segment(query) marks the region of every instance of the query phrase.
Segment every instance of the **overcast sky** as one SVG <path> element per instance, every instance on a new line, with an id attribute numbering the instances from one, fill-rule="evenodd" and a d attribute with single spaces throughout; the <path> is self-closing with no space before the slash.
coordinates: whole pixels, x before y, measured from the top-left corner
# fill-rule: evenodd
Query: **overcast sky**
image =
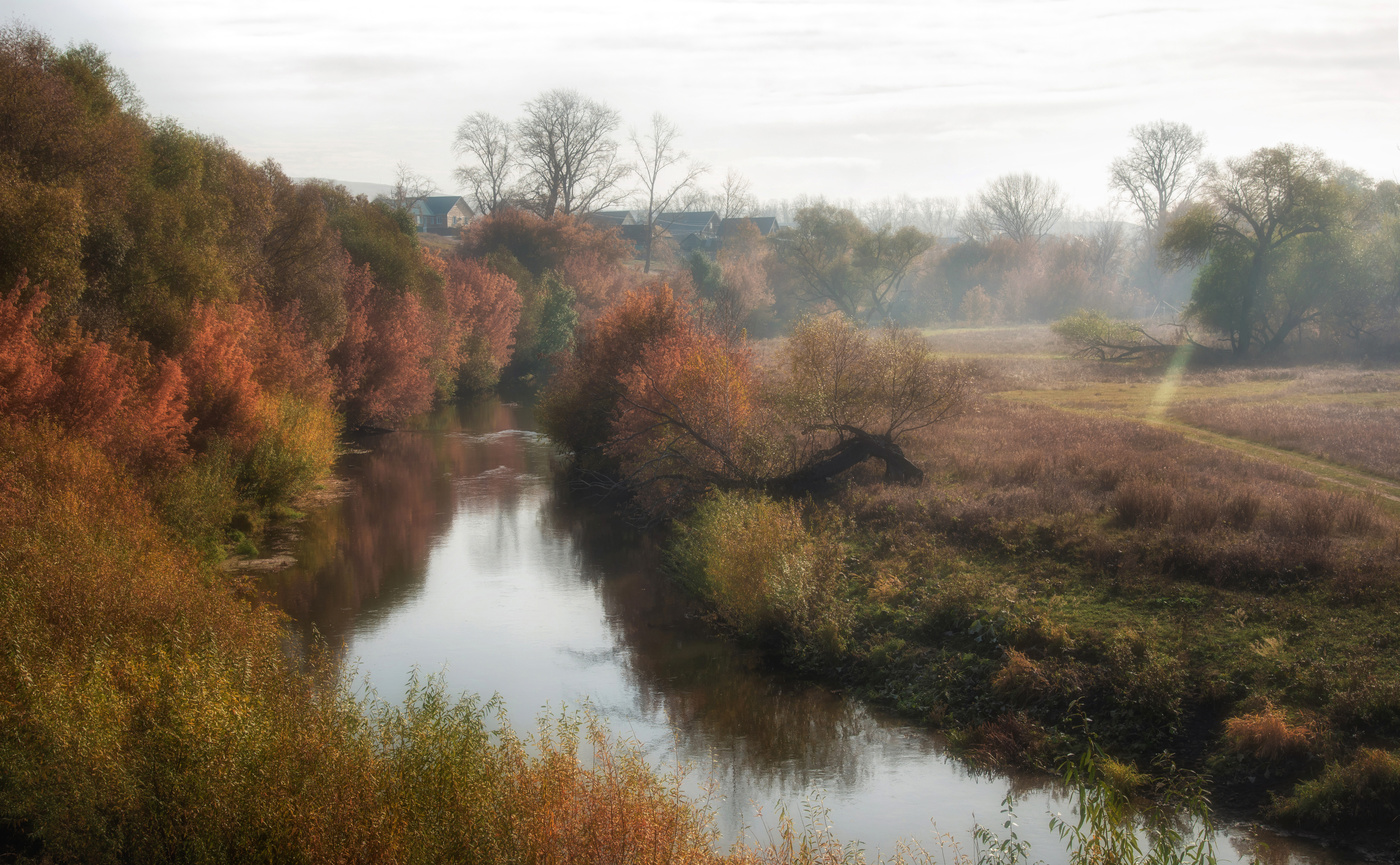
<path id="1" fill-rule="evenodd" d="M 402 161 L 454 192 L 452 136 L 462 117 L 481 109 L 514 119 L 522 102 L 551 87 L 572 87 L 621 111 L 625 130 L 660 110 L 681 128 L 688 152 L 711 165 L 714 183 L 732 166 L 749 177 L 760 199 L 822 194 L 829 197 L 964 196 L 1001 173 L 1028 170 L 1057 180 L 1080 209 L 1107 204 L 1107 163 L 1127 149 L 1130 126 L 1160 118 L 1187 122 L 1207 134 L 1209 154 L 1222 158 L 1284 141 L 1313 146 L 1378 178 L 1400 179 L 1400 68 L 1396 2 L 1255 0 L 1134 4 L 1125 0 L 991 0 L 987 2 L 775 0 L 613 0 L 601 3 L 519 0 L 387 4 L 343 0 L 0 0 L 6 18 L 34 26 L 59 43 L 93 41 L 130 75 L 153 114 L 173 116 L 189 128 L 221 136 L 250 159 L 276 158 L 290 175 L 388 183 Z"/>

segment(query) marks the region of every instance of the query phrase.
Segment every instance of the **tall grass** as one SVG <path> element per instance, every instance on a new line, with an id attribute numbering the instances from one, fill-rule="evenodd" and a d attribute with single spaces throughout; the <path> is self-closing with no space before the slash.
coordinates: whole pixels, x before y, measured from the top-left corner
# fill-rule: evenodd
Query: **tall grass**
<path id="1" fill-rule="evenodd" d="M 413 683 L 402 705 L 356 697 L 324 671 L 303 670 L 284 653 L 277 615 L 243 601 L 175 543 L 135 484 L 88 444 L 64 438 L 53 427 L 5 425 L 0 436 L 0 662 L 0 837 L 21 838 L 51 861 L 223 862 L 257 860 L 287 862 L 688 862 L 714 859 L 707 813 L 681 794 L 677 780 L 650 773 L 640 752 L 572 719 L 547 723 L 537 737 L 520 738 L 473 699 L 449 699 L 439 682 Z"/>
<path id="2" fill-rule="evenodd" d="M 828 654 L 841 650 L 849 614 L 839 595 L 845 556 L 839 524 L 830 518 L 817 518 L 818 526 L 809 530 L 797 503 L 776 501 L 761 495 L 717 492 L 710 495 L 679 528 L 671 559 L 682 579 L 712 604 L 722 621 L 742 632 L 762 637 L 781 632 L 792 637 L 790 645 Z"/>
<path id="3" fill-rule="evenodd" d="M 1308 402 L 1251 400 L 1245 401 L 1200 400 L 1185 403 L 1173 410 L 1173 416 L 1187 423 L 1225 434 L 1300 452 L 1390 477 L 1400 479 L 1400 408 L 1360 404 L 1353 402 Z"/>

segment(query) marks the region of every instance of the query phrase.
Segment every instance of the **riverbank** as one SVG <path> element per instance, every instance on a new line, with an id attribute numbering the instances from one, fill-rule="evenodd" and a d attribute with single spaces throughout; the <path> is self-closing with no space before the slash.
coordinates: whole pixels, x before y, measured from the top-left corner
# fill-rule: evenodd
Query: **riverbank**
<path id="1" fill-rule="evenodd" d="M 1351 438 L 1391 434 L 1372 417 L 1400 406 L 1397 374 L 1345 367 L 1198 371 L 1164 379 L 1163 370 L 1089 363 L 1058 356 L 1049 340 L 987 340 L 956 332 L 948 341 L 983 365 L 983 398 L 976 410 L 914 438 L 904 452 L 929 473 L 922 486 L 893 485 L 859 468 L 827 495 L 797 503 L 716 493 L 680 526 L 673 571 L 708 600 L 724 627 L 767 646 L 782 662 L 949 732 L 969 758 L 986 765 L 1051 767 L 1080 746 L 1086 725 L 1144 787 L 1179 766 L 1205 774 L 1221 803 L 1280 825 L 1313 830 L 1391 860 L 1400 855 L 1396 805 L 1400 800 L 1400 634 L 1396 624 L 1400 532 L 1384 475 L 1366 447 L 1336 448 L 1337 427 L 1317 426 L 1310 439 L 1269 437 L 1257 418 L 1321 410 L 1352 415 Z M 1205 415 L 1227 398 L 1253 407 L 1253 437 L 1227 437 L 1228 428 Z"/>

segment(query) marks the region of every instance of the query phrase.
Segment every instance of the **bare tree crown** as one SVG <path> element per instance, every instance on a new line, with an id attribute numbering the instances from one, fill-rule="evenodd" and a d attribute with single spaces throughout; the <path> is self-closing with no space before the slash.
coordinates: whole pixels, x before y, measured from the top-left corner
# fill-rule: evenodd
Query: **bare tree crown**
<path id="1" fill-rule="evenodd" d="M 1169 212 L 1179 204 L 1191 198 L 1201 179 L 1200 157 L 1205 143 L 1204 136 L 1183 123 L 1160 120 L 1152 123 L 1139 125 L 1130 130 L 1134 144 L 1128 155 L 1115 159 L 1111 166 L 1110 187 L 1118 191 L 1142 216 L 1144 227 L 1153 236 L 1160 234 Z"/>
<path id="2" fill-rule="evenodd" d="M 961 231 L 967 236 L 982 240 L 997 235 L 1005 235 L 1017 243 L 1039 240 L 1047 234 L 1064 212 L 1067 200 L 1056 183 L 1028 173 L 1011 173 L 993 179 L 976 197 L 963 220 Z"/>
<path id="3" fill-rule="evenodd" d="M 457 129 L 453 149 L 457 155 L 471 158 L 476 163 L 456 168 L 455 177 L 460 185 L 469 190 L 478 213 L 492 213 L 511 199 L 513 178 L 516 168 L 510 126 L 502 120 L 486 112 L 476 112 L 464 120 Z"/>

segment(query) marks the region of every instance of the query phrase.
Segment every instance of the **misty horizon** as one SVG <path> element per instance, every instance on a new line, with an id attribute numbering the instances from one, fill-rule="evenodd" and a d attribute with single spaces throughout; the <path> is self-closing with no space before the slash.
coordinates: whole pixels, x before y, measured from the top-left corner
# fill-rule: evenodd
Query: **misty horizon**
<path id="1" fill-rule="evenodd" d="M 289 174 L 388 184 L 402 162 L 453 194 L 453 130 L 472 111 L 515 119 L 522 103 L 551 88 L 568 86 L 621 112 L 620 142 L 658 110 L 680 127 L 682 148 L 712 168 L 704 183 L 713 187 L 731 167 L 747 177 L 761 202 L 809 197 L 867 202 L 903 196 L 965 199 L 997 175 L 1025 170 L 1059 183 L 1077 212 L 1110 206 L 1108 164 L 1128 149 L 1130 127 L 1161 119 L 1188 123 L 1207 137 L 1206 156 L 1219 159 L 1286 142 L 1314 148 L 1379 180 L 1400 177 L 1400 73 L 1394 4 L 1242 4 L 1221 10 L 1202 3 L 1127 9 L 1101 2 L 977 4 L 713 3 L 686 9 L 686 18 L 623 2 L 600 12 L 549 2 L 433 10 L 432 15 L 388 20 L 370 5 L 244 3 L 237 7 L 141 0 L 114 5 L 83 0 L 9 0 L 5 18 L 46 31 L 58 44 L 92 41 L 129 75 L 151 113 L 223 139 L 251 160 L 276 159 Z"/>

